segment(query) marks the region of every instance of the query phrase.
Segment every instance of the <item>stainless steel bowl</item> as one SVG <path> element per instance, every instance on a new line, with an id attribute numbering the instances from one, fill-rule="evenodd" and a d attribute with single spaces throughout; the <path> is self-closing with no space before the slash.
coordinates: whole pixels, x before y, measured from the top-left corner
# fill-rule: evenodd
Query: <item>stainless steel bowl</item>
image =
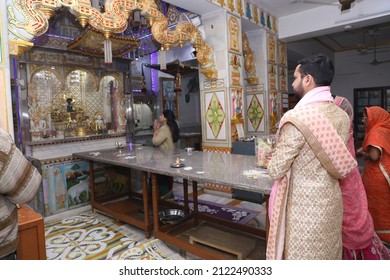
<path id="1" fill-rule="evenodd" d="M 187 213 L 182 210 L 178 209 L 167 209 L 159 212 L 159 220 L 164 224 L 177 224 L 179 223 L 187 217 Z"/>

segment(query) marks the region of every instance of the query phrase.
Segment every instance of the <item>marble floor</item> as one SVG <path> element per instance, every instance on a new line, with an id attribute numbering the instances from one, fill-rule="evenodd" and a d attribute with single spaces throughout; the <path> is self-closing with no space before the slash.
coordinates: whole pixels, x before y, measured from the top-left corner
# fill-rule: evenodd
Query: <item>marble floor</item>
<path id="1" fill-rule="evenodd" d="M 103 258 L 118 259 L 135 259 L 139 256 L 139 259 L 158 259 L 158 257 L 172 259 L 199 259 L 199 257 L 174 247 L 154 238 L 146 239 L 142 230 L 136 228 L 130 225 L 118 222 L 107 216 L 100 213 L 94 216 L 105 222 L 114 226 L 119 232 L 132 240 L 131 249 L 128 241 L 125 245 L 129 247 L 127 251 L 116 246 L 116 250 L 121 253 L 112 254 Z M 232 195 L 224 193 L 206 190 L 200 185 L 198 188 L 198 199 L 204 201 L 210 202 L 214 204 L 227 205 L 249 210 L 255 213 L 254 217 L 247 223 L 252 226 L 265 229 L 265 204 L 260 204 L 232 198 Z M 45 218 L 45 225 L 53 224 L 56 221 L 80 215 L 84 215 L 88 216 L 91 213 L 88 207 L 77 212 L 64 214 L 60 217 Z M 46 228 L 47 240 L 46 244 L 47 248 L 48 256 L 52 256 L 55 259 L 67 259 L 70 257 L 62 257 L 65 255 L 53 254 L 52 244 L 48 244 L 48 234 L 52 229 Z M 183 193 L 181 182 L 175 180 L 173 192 L 175 197 L 180 197 Z M 84 259 L 94 259 L 94 255 L 89 255 Z M 51 232 L 50 240 L 53 240 L 53 233 Z M 155 253 L 147 255 L 146 251 Z M 141 252 L 139 248 L 143 248 L 144 252 L 140 253 Z M 97 258 L 101 259 L 101 255 L 97 255 Z M 189 186 L 189 192 L 193 188 Z M 85 252 L 84 248 L 82 251 Z"/>

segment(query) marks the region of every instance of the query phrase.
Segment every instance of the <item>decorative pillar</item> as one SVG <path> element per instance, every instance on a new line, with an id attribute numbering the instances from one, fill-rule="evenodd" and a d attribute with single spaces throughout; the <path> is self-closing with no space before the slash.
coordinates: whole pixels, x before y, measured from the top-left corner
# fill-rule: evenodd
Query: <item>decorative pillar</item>
<path id="1" fill-rule="evenodd" d="M 230 153 L 234 134 L 235 123 L 243 123 L 242 111 L 243 107 L 242 96 L 243 98 L 243 61 L 241 31 L 241 19 L 237 16 L 222 9 L 215 12 L 202 16 L 202 21 L 205 27 L 206 35 L 206 42 L 214 49 L 216 62 L 216 66 L 218 73 L 218 78 L 213 80 L 205 80 L 203 75 L 199 75 L 201 103 L 202 149 L 205 151 L 210 151 L 220 153 Z M 232 194 L 233 189 L 229 186 L 206 183 L 203 188 Z M 214 152 L 211 156 L 218 157 Z"/>
<path id="2" fill-rule="evenodd" d="M 243 87 L 244 83 L 243 76 L 243 60 L 241 30 L 241 20 L 238 16 L 221 9 L 201 17 L 207 34 L 206 41 L 214 50 L 216 59 L 216 65 L 218 72 L 218 78 L 213 80 L 205 80 L 204 75 L 199 76 L 201 95 L 202 133 L 202 148 L 205 150 L 213 150 L 223 152 L 230 152 L 232 145 L 232 139 L 234 132 L 235 123 L 243 123 L 243 116 L 242 111 L 243 107 Z"/>
<path id="3" fill-rule="evenodd" d="M 216 65 L 218 76 L 215 80 L 206 80 L 203 75 L 199 76 L 201 93 L 202 137 L 202 149 L 208 151 L 230 153 L 232 148 L 232 143 L 242 136 L 257 136 L 271 133 L 271 112 L 273 112 L 272 127 L 274 129 L 280 118 L 280 90 L 285 82 L 279 82 L 278 75 L 279 67 L 279 57 L 277 41 L 276 17 L 275 23 L 271 25 L 271 16 L 262 11 L 263 20 L 260 27 L 260 10 L 256 8 L 251 9 L 245 1 L 245 19 L 242 15 L 243 5 L 237 7 L 237 11 L 232 13 L 224 8 L 206 15 L 202 15 L 202 20 L 206 33 L 206 42 L 214 49 Z M 229 186 L 205 184 L 204 188 L 232 194 L 233 189 Z M 237 4 L 244 3 L 238 0 Z M 268 21 L 265 20 L 267 14 Z M 244 25 L 247 30 L 243 30 Z"/>
<path id="4" fill-rule="evenodd" d="M 7 6 L 6 1 L 0 1 L 0 127 L 9 132 L 13 137 L 14 135 L 12 104 L 11 86 L 10 69 L 8 38 L 7 19 Z"/>

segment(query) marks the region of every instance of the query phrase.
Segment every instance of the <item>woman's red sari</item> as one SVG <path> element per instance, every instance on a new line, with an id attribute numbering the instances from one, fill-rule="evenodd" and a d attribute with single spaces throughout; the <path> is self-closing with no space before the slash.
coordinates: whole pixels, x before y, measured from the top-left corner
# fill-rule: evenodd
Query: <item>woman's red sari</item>
<path id="1" fill-rule="evenodd" d="M 367 116 L 367 122 L 366 133 L 363 145 L 363 151 L 368 152 L 370 146 L 374 146 L 381 150 L 381 159 L 377 161 L 366 160 L 362 178 L 366 191 L 368 203 L 368 207 L 374 222 L 375 230 L 382 241 L 390 244 L 390 185 L 385 173 L 390 174 L 390 114 L 385 110 L 376 106 L 366 108 Z"/>

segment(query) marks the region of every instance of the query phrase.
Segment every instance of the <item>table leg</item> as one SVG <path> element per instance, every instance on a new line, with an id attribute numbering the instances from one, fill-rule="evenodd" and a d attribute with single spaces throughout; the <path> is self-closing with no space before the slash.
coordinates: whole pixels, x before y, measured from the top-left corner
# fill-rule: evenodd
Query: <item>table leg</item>
<path id="1" fill-rule="evenodd" d="M 198 225 L 198 195 L 197 182 L 195 181 L 192 182 L 193 190 L 193 194 L 194 212 L 194 225 Z"/>
<path id="2" fill-rule="evenodd" d="M 154 229 L 156 232 L 159 231 L 159 219 L 158 215 L 159 211 L 158 202 L 158 195 L 157 176 L 155 173 L 151 173 L 152 189 L 152 197 L 153 209 L 153 213 Z"/>
<path id="3" fill-rule="evenodd" d="M 189 212 L 188 199 L 188 181 L 187 179 L 183 179 L 183 186 L 184 202 L 185 209 L 188 213 Z"/>
<path id="4" fill-rule="evenodd" d="M 95 201 L 95 191 L 94 184 L 95 180 L 94 175 L 94 166 L 93 161 L 89 161 L 89 176 L 90 194 L 90 201 L 92 209 L 92 213 L 95 213 L 94 205 Z"/>
<path id="5" fill-rule="evenodd" d="M 146 171 L 142 171 L 141 178 L 142 189 L 143 195 L 143 205 L 144 215 L 144 219 L 146 226 L 145 234 L 148 239 L 151 237 L 151 230 L 149 227 L 150 223 L 149 210 L 149 198 L 147 182 L 147 175 L 148 175 Z"/>

